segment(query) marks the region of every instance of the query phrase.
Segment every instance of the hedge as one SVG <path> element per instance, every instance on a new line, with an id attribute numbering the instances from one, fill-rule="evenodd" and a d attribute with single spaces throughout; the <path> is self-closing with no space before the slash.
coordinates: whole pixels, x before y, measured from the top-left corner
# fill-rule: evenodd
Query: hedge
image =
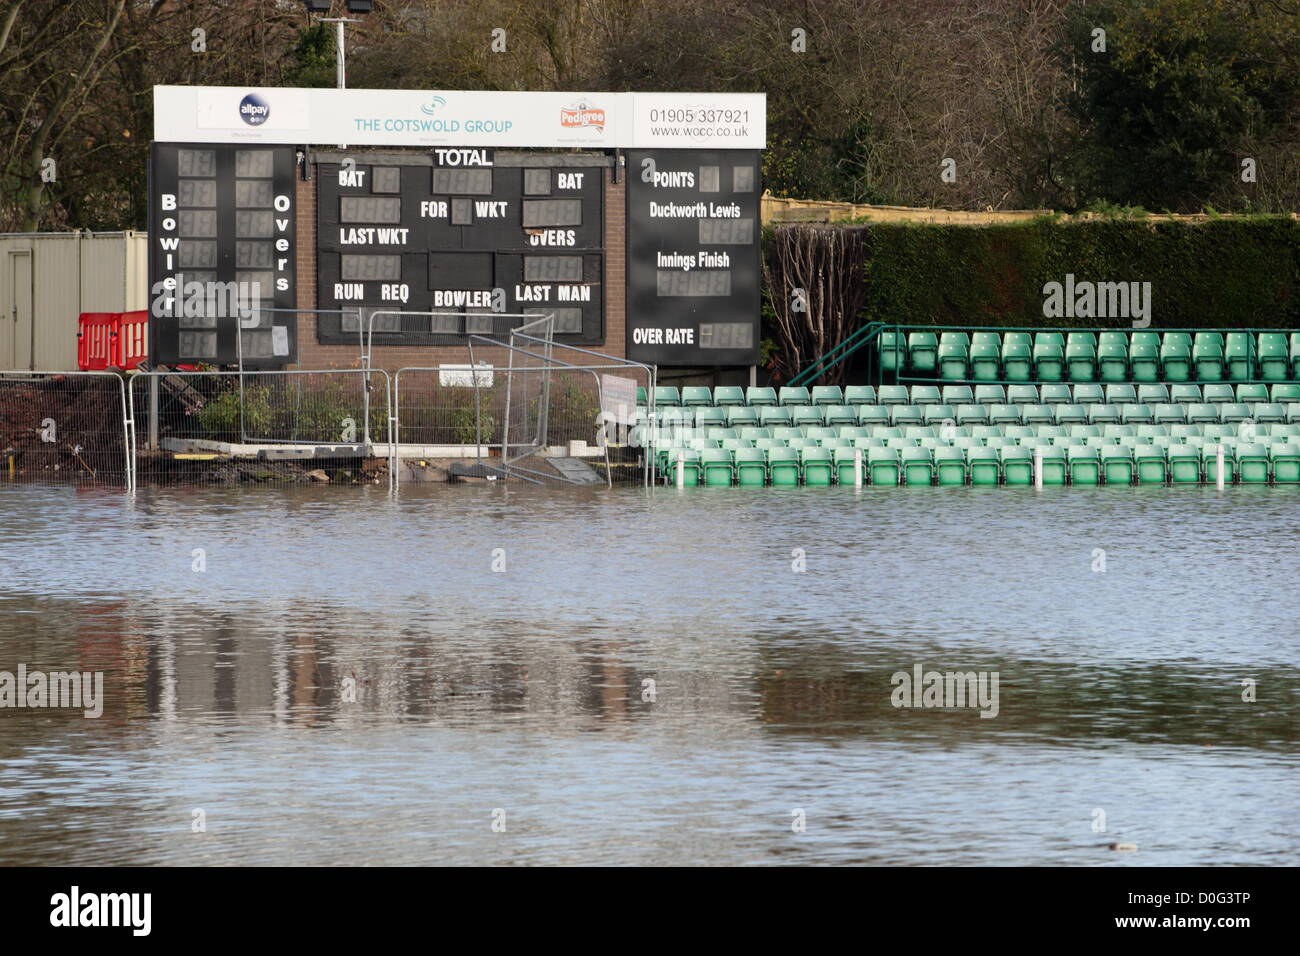
<path id="1" fill-rule="evenodd" d="M 1123 319 L 1044 317 L 1045 283 L 1065 283 L 1068 273 L 1079 282 L 1151 282 L 1151 327 L 1248 327 L 1300 329 L 1300 220 L 1284 217 L 1223 218 L 1194 223 L 1151 219 L 1059 220 L 1045 217 L 1021 223 L 977 227 L 954 225 L 876 224 L 822 227 L 786 226 L 776 228 L 861 229 L 868 294 L 860 319 L 912 325 L 1071 326 L 1128 325 Z"/>

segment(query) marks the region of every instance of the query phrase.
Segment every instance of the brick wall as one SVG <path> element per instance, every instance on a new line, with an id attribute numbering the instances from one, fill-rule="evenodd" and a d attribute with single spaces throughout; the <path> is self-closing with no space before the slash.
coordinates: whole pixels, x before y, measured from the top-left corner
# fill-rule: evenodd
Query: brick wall
<path id="1" fill-rule="evenodd" d="M 626 208 L 624 183 L 613 183 L 615 169 L 605 168 L 605 278 L 603 290 L 605 298 L 605 336 L 603 344 L 582 347 L 620 357 L 625 356 L 625 234 Z M 317 274 L 315 262 L 317 176 L 308 181 L 299 180 L 297 187 L 297 308 L 307 310 L 317 308 Z M 359 368 L 359 346 L 322 345 L 317 342 L 315 314 L 304 312 L 298 315 L 298 362 L 295 369 Z M 467 360 L 467 347 L 374 346 L 371 366 L 393 371 L 401 367 L 464 364 Z M 477 362 L 505 364 L 505 351 L 500 349 L 476 349 L 474 357 Z M 568 353 L 570 361 L 578 353 Z M 565 359 L 562 351 L 555 357 Z"/>

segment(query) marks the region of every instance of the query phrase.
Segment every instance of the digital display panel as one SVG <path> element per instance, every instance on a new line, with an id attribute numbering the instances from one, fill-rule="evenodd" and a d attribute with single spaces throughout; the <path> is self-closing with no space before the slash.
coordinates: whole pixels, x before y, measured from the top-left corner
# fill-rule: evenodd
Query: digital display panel
<path id="1" fill-rule="evenodd" d="M 630 359 L 666 366 L 741 366 L 757 364 L 760 314 L 759 199 L 760 153 L 746 150 L 631 150 L 627 157 L 627 271 L 626 354 Z"/>
<path id="2" fill-rule="evenodd" d="M 152 144 L 149 174 L 149 285 L 152 295 L 149 328 L 151 361 L 159 366 L 198 362 L 235 366 L 242 353 L 246 368 L 279 367 L 296 360 L 295 232 L 298 160 L 292 147 L 244 148 L 233 145 Z M 247 334 L 250 312 L 259 315 L 256 324 L 260 338 L 251 341 Z"/>
<path id="3" fill-rule="evenodd" d="M 341 313 L 356 309 L 403 310 L 401 323 L 375 323 L 375 345 L 449 345 L 464 342 L 467 334 L 502 335 L 521 319 L 494 320 L 491 310 L 519 314 L 556 313 L 557 333 L 576 345 L 604 345 L 604 263 L 605 185 L 612 172 L 612 158 L 599 154 L 503 152 L 486 149 L 437 148 L 420 153 L 311 153 L 317 191 L 317 339 L 323 344 L 356 345 L 356 322 Z"/>

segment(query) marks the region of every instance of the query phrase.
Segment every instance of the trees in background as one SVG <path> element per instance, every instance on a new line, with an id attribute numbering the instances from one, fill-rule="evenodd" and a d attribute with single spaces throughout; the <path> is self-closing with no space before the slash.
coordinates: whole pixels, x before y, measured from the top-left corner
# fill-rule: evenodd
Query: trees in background
<path id="1" fill-rule="evenodd" d="M 764 162 L 765 186 L 778 196 L 971 209 L 1139 205 L 1158 210 L 1284 211 L 1300 208 L 1300 0 L 750 0 L 376 0 L 375 11 L 349 30 L 348 85 L 380 88 L 766 91 L 769 145 Z M 333 39 L 293 0 L 11 0 L 0 25 L 0 228 L 140 228 L 145 223 L 145 176 L 154 84 L 329 86 L 333 83 Z M 55 179 L 41 179 L 39 161 L 56 160 Z"/>

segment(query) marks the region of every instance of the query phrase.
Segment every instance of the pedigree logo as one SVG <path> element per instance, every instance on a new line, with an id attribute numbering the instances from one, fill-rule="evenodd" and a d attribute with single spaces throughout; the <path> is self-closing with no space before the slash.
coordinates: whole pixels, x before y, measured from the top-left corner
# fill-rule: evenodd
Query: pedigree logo
<path id="1" fill-rule="evenodd" d="M 594 127 L 603 131 L 606 121 L 605 110 L 591 107 L 586 101 L 580 101 L 572 106 L 561 109 L 561 126 L 565 128 L 571 128 Z"/>

